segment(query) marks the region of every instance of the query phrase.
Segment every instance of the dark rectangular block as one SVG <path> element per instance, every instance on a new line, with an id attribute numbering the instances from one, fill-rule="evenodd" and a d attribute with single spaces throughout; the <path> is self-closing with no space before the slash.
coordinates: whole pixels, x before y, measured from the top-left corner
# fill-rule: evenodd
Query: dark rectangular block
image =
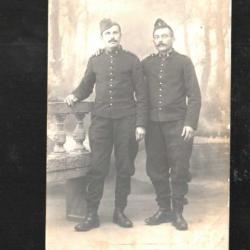
<path id="1" fill-rule="evenodd" d="M 67 180 L 66 183 L 66 217 L 68 220 L 77 221 L 81 220 L 84 216 L 86 208 L 85 196 L 86 194 L 86 188 L 87 178 L 85 177 L 79 177 L 81 178 L 76 178 Z"/>

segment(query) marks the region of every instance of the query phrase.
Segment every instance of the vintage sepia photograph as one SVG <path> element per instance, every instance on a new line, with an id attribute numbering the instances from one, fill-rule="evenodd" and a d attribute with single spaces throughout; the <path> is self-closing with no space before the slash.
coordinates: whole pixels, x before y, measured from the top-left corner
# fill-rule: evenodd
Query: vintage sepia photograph
<path id="1" fill-rule="evenodd" d="M 229 245 L 230 102 L 231 40 L 231 2 L 226 0 L 157 0 L 97 0 L 49 0 L 48 13 L 48 80 L 46 217 L 46 249 L 53 250 L 186 250 L 227 250 Z"/>

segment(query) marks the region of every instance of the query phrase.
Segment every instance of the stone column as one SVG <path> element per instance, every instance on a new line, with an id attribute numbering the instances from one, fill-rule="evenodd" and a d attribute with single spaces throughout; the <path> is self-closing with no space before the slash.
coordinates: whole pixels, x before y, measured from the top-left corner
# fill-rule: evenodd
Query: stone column
<path id="1" fill-rule="evenodd" d="M 66 115 L 67 114 L 55 114 L 56 124 L 57 130 L 54 136 L 55 145 L 54 148 L 53 153 L 65 153 L 64 145 L 66 140 L 66 135 L 64 129 L 64 122 Z"/>
<path id="2" fill-rule="evenodd" d="M 85 113 L 81 112 L 76 112 L 75 115 L 77 122 L 76 128 L 75 129 L 73 133 L 73 139 L 74 139 L 76 143 L 75 147 L 73 151 L 73 153 L 80 154 L 87 151 L 83 145 L 83 141 L 85 140 L 85 136 L 84 125 L 83 120 L 85 116 Z"/>

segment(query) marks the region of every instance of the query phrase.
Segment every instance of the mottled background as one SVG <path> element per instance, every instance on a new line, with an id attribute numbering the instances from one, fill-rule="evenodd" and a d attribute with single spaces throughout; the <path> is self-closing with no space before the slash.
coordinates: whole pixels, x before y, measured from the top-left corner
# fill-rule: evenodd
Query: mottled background
<path id="1" fill-rule="evenodd" d="M 226 0 L 222 1 L 216 0 L 136 0 L 54 0 L 49 2 L 49 46 L 48 69 L 48 94 L 49 100 L 61 100 L 78 85 L 84 73 L 88 58 L 102 45 L 100 41 L 99 28 L 99 23 L 102 18 L 111 18 L 120 23 L 122 28 L 122 44 L 124 48 L 136 54 L 142 59 L 155 51 L 152 40 L 152 31 L 155 20 L 160 17 L 173 27 L 176 40 L 174 46 L 176 50 L 191 57 L 195 65 L 202 93 L 203 101 L 199 129 L 200 134 L 208 136 L 218 136 L 228 134 L 230 111 L 230 2 Z"/>
<path id="2" fill-rule="evenodd" d="M 202 93 L 202 107 L 198 131 L 191 160 L 191 171 L 193 178 L 189 189 L 188 198 L 190 203 L 185 209 L 185 214 L 190 226 L 190 231 L 183 233 L 179 233 L 170 225 L 165 224 L 157 227 L 145 227 L 143 220 L 156 209 L 154 190 L 145 170 L 145 157 L 144 142 L 140 144 L 139 152 L 136 158 L 136 172 L 132 179 L 132 192 L 127 210 L 128 216 L 135 222 L 135 227 L 128 231 L 114 226 L 111 221 L 114 191 L 115 175 L 113 157 L 111 161 L 111 170 L 106 180 L 104 195 L 100 209 L 102 227 L 85 234 L 76 234 L 73 229 L 74 222 L 65 221 L 65 187 L 63 182 L 47 186 L 46 213 L 46 240 L 47 248 L 55 250 L 70 249 L 134 250 L 197 249 L 209 250 L 214 249 L 223 250 L 228 248 L 228 207 L 229 187 L 228 183 L 229 173 L 230 85 L 230 37 L 231 33 L 230 4 L 229 0 L 133 0 L 49 0 L 49 44 L 48 67 L 48 95 L 49 101 L 62 100 L 78 85 L 84 73 L 88 59 L 101 46 L 99 30 L 99 23 L 102 18 L 111 18 L 120 23 L 122 28 L 122 44 L 124 48 L 136 54 L 142 59 L 148 55 L 155 52 L 152 39 L 152 31 L 155 20 L 160 17 L 173 27 L 176 39 L 174 46 L 176 50 L 191 57 L 196 69 Z M 71 114 L 65 119 L 64 127 L 67 137 L 64 147 L 68 153 L 74 147 L 74 141 L 71 136 L 75 126 L 75 118 Z M 49 156 L 54 145 L 53 134 L 56 130 L 55 123 L 49 113 L 48 118 L 48 144 L 47 151 Z M 84 120 L 84 124 L 87 130 L 89 123 L 89 115 Z M 90 96 L 89 100 L 93 100 L 94 96 Z"/>

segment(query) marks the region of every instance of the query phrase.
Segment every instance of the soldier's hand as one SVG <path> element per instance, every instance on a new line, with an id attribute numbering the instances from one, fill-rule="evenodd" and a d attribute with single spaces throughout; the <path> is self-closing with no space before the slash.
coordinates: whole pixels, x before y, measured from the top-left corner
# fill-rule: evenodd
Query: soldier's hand
<path id="1" fill-rule="evenodd" d="M 141 127 L 137 127 L 136 130 L 135 135 L 136 133 L 136 141 L 140 141 L 140 140 L 144 139 L 146 131 L 145 132 L 145 128 Z"/>
<path id="2" fill-rule="evenodd" d="M 71 94 L 67 96 L 64 101 L 68 106 L 73 106 L 75 103 L 76 102 L 78 101 L 78 98 L 72 94 Z"/>
<path id="3" fill-rule="evenodd" d="M 192 127 L 188 126 L 184 126 L 183 129 L 182 133 L 182 137 L 184 137 L 184 140 L 187 141 L 191 139 L 192 137 L 193 139 L 194 133 L 194 129 Z"/>

